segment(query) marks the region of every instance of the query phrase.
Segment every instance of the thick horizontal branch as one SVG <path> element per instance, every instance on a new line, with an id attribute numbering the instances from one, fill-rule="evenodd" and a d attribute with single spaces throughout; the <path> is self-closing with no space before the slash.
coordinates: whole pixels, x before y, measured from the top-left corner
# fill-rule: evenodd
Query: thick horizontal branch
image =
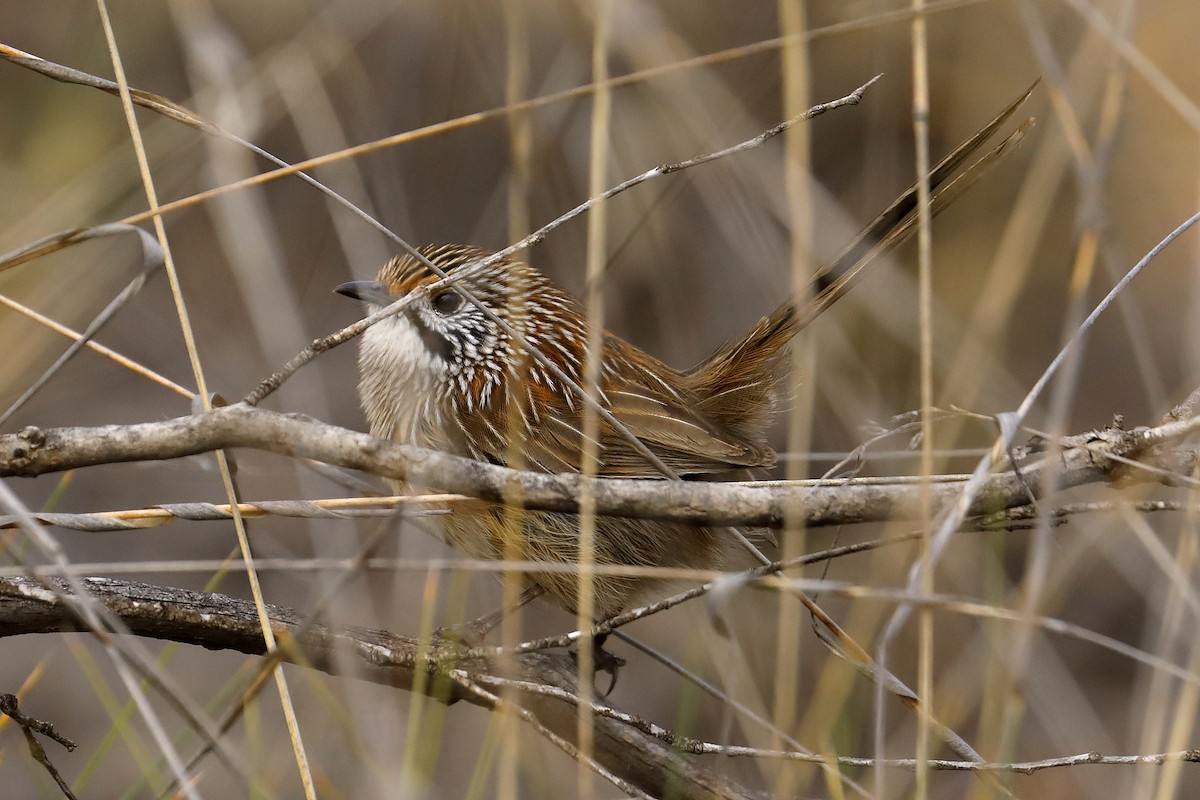
<path id="1" fill-rule="evenodd" d="M 254 604 L 217 593 L 205 593 L 132 582 L 93 577 L 81 579 L 90 594 L 120 618 L 132 633 L 147 637 L 260 656 L 266 652 Z M 357 668 L 351 677 L 412 690 L 418 669 L 440 674 L 442 668 L 465 672 L 483 682 L 502 679 L 487 660 L 455 661 L 458 651 L 451 642 L 440 646 L 437 664 L 423 659 L 417 640 L 374 629 L 351 627 L 335 629 L 321 624 L 307 623 L 297 610 L 268 605 L 272 627 L 284 650 L 283 660 L 331 673 L 350 656 Z M 594 754 L 598 761 L 653 796 L 662 796 L 669 783 L 680 797 L 701 800 L 750 797 L 748 793 L 709 771 L 695 759 L 680 755 L 668 744 L 615 718 L 594 717 Z M 86 630 L 59 596 L 72 594 L 65 580 L 0 579 L 0 636 Z M 560 690 L 557 696 L 528 693 L 520 702 L 546 727 L 568 741 L 576 741 L 577 706 L 562 699 L 574 697 L 577 692 L 575 663 L 566 654 L 530 653 L 513 658 L 519 680 Z M 482 696 L 461 690 L 450 697 L 489 707 Z M 447 679 L 422 682 L 430 693 L 445 693 Z"/>
<path id="2" fill-rule="evenodd" d="M 517 503 L 531 509 L 576 513 L 583 479 L 577 475 L 522 472 L 384 440 L 296 415 L 281 414 L 241 405 L 154 423 L 50 429 L 27 427 L 19 433 L 0 435 L 0 477 L 38 475 L 93 465 L 178 458 L 226 448 L 249 448 L 321 461 L 489 501 Z M 822 484 L 769 482 L 737 483 L 619 479 L 592 480 L 596 512 L 604 515 L 660 519 L 707 525 L 782 526 L 785 514 L 812 527 L 918 517 L 920 488 L 915 484 L 831 480 Z M 1040 472 L 1048 467 L 1057 470 L 1059 488 L 1104 480 L 1113 474 L 1119 459 L 1136 459 L 1149 445 L 1161 443 L 1153 428 L 1132 431 L 1104 430 L 1074 438 L 1071 446 L 1049 459 L 994 476 L 971 510 L 977 514 L 1025 504 L 1041 484 Z M 935 482 L 931 488 L 935 504 L 951 502 L 960 490 L 956 482 Z"/>

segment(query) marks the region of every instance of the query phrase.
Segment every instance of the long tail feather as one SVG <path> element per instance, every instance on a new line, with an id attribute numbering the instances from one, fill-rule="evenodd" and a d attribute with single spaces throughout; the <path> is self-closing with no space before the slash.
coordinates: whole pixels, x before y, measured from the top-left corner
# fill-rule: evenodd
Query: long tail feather
<path id="1" fill-rule="evenodd" d="M 694 391 L 702 399 L 700 411 L 718 425 L 750 439 L 758 438 L 775 410 L 776 359 L 785 344 L 858 282 L 865 268 L 906 240 L 917 229 L 917 184 L 913 185 L 870 223 L 833 260 L 814 275 L 809 300 L 799 307 L 789 299 L 741 338 L 728 343 L 688 374 Z M 930 209 L 934 216 L 947 207 L 1021 141 L 1035 120 L 1027 119 L 994 148 L 951 180 L 961 165 L 1028 99 L 1037 82 L 981 129 L 940 161 L 929 173 Z"/>

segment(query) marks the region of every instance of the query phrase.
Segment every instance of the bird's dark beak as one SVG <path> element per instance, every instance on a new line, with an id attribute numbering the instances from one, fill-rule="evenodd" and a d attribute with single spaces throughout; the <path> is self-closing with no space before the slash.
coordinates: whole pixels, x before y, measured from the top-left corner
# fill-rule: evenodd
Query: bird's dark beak
<path id="1" fill-rule="evenodd" d="M 384 283 L 377 281 L 361 280 L 342 283 L 335 288 L 335 292 L 353 298 L 384 308 L 394 302 L 397 298 L 393 297 Z"/>

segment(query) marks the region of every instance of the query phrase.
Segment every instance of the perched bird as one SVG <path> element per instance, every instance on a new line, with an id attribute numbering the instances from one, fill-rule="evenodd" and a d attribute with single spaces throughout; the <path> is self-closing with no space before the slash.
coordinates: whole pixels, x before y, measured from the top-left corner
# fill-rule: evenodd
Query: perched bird
<path id="1" fill-rule="evenodd" d="M 438 244 L 420 248 L 421 259 L 406 254 L 389 260 L 375 280 L 344 283 L 336 291 L 367 302 L 374 310 L 415 292 L 419 294 L 403 311 L 376 324 L 363 333 L 359 356 L 361 401 L 373 436 L 498 464 L 549 473 L 582 472 L 584 398 L 546 364 L 551 363 L 579 387 L 585 383 L 586 315 L 582 304 L 529 265 L 506 257 L 484 269 L 472 266 L 490 253 L 470 246 Z M 621 427 L 601 419 L 593 472 L 599 476 L 666 478 L 633 444 L 630 436 L 641 441 L 676 477 L 714 479 L 776 463 L 765 432 L 781 406 L 785 345 L 799 330 L 846 291 L 864 266 L 905 238 L 915 228 L 916 188 L 905 193 L 871 224 L 816 278 L 811 301 L 798 308 L 789 301 L 691 370 L 677 370 L 606 331 L 598 399 Z M 480 502 L 433 521 L 444 540 L 473 558 L 512 558 L 570 565 L 578 563 L 578 517 L 567 514 L 525 510 L 514 525 L 503 508 Z M 601 517 L 595 523 L 596 564 L 705 569 L 720 568 L 730 537 L 721 530 L 648 520 Z M 935 167 L 929 177 L 934 213 L 942 208 L 1020 138 L 1031 120 L 950 183 L 949 178 L 1026 97 L 1027 93 Z M 655 580 L 604 575 L 594 577 L 594 613 L 601 617 L 613 616 L 656 587 Z M 569 571 L 525 574 L 525 580 L 571 612 L 577 609 L 578 579 Z M 457 280 L 445 285 L 422 262 L 428 260 Z M 482 311 L 481 305 L 521 336 L 515 337 Z"/>

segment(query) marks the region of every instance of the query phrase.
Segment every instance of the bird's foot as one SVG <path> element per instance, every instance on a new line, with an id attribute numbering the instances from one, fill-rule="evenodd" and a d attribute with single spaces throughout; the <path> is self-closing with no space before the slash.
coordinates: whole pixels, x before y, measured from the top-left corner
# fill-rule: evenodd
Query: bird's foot
<path id="1" fill-rule="evenodd" d="M 617 681 L 619 669 L 626 665 L 626 660 L 602 648 L 609 634 L 605 633 L 596 636 L 591 639 L 592 645 L 592 664 L 595 673 L 604 672 L 611 676 L 611 680 L 607 689 L 601 696 L 607 698 L 614 689 Z M 569 651 L 572 658 L 578 666 L 579 659 L 577 647 Z"/>

